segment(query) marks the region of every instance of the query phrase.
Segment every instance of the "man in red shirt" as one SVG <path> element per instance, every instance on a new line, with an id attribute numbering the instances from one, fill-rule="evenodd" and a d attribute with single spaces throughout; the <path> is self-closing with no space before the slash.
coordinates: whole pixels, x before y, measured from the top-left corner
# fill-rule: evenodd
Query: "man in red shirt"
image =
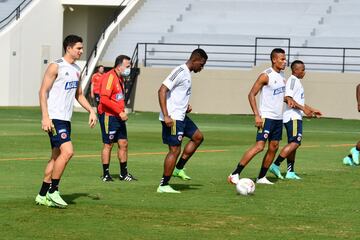
<path id="1" fill-rule="evenodd" d="M 100 90 L 101 78 L 104 73 L 104 67 L 103 65 L 99 65 L 95 74 L 93 74 L 91 81 L 91 98 L 95 100 L 96 106 L 96 108 L 99 104 L 100 100 Z"/>
<path id="2" fill-rule="evenodd" d="M 131 71 L 130 58 L 124 55 L 121 55 L 116 58 L 114 68 L 101 77 L 100 92 L 100 103 L 98 107 L 99 120 L 102 133 L 103 147 L 101 156 L 103 168 L 103 174 L 102 179 L 104 182 L 113 181 L 110 174 L 109 169 L 110 160 L 112 147 L 114 142 L 117 142 L 118 146 L 118 155 L 120 166 L 120 172 L 119 176 L 120 180 L 127 181 L 137 180 L 127 170 L 128 146 L 126 123 L 125 123 L 128 118 L 125 109 L 125 94 L 124 77 L 128 77 Z"/>

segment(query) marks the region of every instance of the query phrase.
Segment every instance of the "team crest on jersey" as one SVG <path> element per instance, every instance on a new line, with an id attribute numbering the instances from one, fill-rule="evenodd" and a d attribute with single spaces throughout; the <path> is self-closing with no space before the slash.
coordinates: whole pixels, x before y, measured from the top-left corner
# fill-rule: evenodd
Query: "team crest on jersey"
<path id="1" fill-rule="evenodd" d="M 66 139 L 67 138 L 67 134 L 68 133 L 64 132 L 60 134 L 61 139 Z"/>
<path id="2" fill-rule="evenodd" d="M 78 81 L 73 81 L 69 82 L 66 82 L 65 86 L 65 90 L 68 90 L 73 89 L 78 87 Z"/>
<path id="3" fill-rule="evenodd" d="M 116 100 L 118 101 L 124 98 L 123 94 L 122 93 L 118 93 L 117 95 L 116 93 Z"/>

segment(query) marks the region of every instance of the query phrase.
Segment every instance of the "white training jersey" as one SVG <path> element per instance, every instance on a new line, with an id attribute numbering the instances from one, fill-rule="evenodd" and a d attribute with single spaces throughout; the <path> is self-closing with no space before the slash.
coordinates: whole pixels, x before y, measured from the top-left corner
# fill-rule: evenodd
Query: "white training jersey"
<path id="1" fill-rule="evenodd" d="M 282 71 L 278 73 L 271 68 L 267 68 L 263 73 L 267 74 L 269 79 L 268 84 L 263 86 L 260 95 L 259 113 L 262 118 L 267 118 L 277 120 L 283 120 L 283 108 L 285 89 L 285 79 L 284 74 Z"/>
<path id="2" fill-rule="evenodd" d="M 287 79 L 286 86 L 285 96 L 287 96 L 292 97 L 294 101 L 303 106 L 305 105 L 304 89 L 300 80 L 296 76 L 292 75 Z M 289 108 L 286 104 L 283 119 L 284 123 L 289 121 L 292 120 L 302 120 L 303 112 L 302 110 L 294 108 Z"/>
<path id="3" fill-rule="evenodd" d="M 80 72 L 81 71 L 80 67 L 75 64 L 71 64 L 66 62 L 64 58 L 60 58 L 53 63 L 58 65 L 58 72 L 57 77 L 54 82 L 48 94 L 47 105 L 48 103 L 48 112 L 50 119 L 55 119 L 67 121 L 71 120 L 73 110 L 75 95 L 79 84 Z"/>
<path id="4" fill-rule="evenodd" d="M 169 90 L 166 97 L 167 110 L 170 117 L 175 120 L 179 120 L 183 121 L 185 117 L 189 102 L 191 93 L 191 75 L 189 70 L 186 64 L 182 64 L 174 69 L 170 74 L 163 82 L 163 83 Z M 159 120 L 164 121 L 164 116 L 161 110 L 160 113 Z"/>

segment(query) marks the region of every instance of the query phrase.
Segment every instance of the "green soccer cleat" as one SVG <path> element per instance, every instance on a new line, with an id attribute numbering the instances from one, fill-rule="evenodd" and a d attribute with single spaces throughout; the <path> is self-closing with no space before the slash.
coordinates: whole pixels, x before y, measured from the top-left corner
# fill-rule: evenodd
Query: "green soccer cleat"
<path id="1" fill-rule="evenodd" d="M 277 178 L 281 179 L 285 179 L 284 178 L 281 173 L 280 171 L 280 167 L 273 163 L 273 165 L 272 163 L 269 169 L 270 172 L 274 174 Z"/>
<path id="2" fill-rule="evenodd" d="M 350 151 L 352 155 L 352 159 L 354 164 L 357 165 L 359 165 L 359 151 L 356 150 L 356 147 L 353 147 Z"/>
<path id="3" fill-rule="evenodd" d="M 157 192 L 160 193 L 182 193 L 179 191 L 175 190 L 169 185 L 163 185 L 165 186 L 160 186 L 157 188 Z"/>
<path id="4" fill-rule="evenodd" d="M 183 180 L 192 180 L 190 179 L 192 178 L 187 175 L 186 174 L 184 170 L 185 169 L 179 169 L 175 168 L 173 172 L 172 176 L 181 178 Z"/>
<path id="5" fill-rule="evenodd" d="M 352 160 L 349 156 L 345 156 L 347 157 L 344 157 L 343 162 L 344 165 L 353 166 L 354 164 Z"/>
<path id="6" fill-rule="evenodd" d="M 295 174 L 295 172 L 291 172 L 289 170 L 286 174 L 285 178 L 288 179 L 293 179 L 297 180 L 302 179 L 300 177 Z"/>
<path id="7" fill-rule="evenodd" d="M 50 207 L 55 207 L 55 204 L 51 201 L 50 201 L 45 197 L 47 196 L 42 196 L 39 194 L 38 194 L 35 199 L 35 203 L 38 205 L 42 205 Z"/>
<path id="8" fill-rule="evenodd" d="M 62 208 L 66 208 L 68 204 L 61 198 L 59 191 L 54 191 L 56 192 L 50 193 L 48 192 L 46 196 L 47 200 L 51 201 L 53 203 L 58 207 Z"/>

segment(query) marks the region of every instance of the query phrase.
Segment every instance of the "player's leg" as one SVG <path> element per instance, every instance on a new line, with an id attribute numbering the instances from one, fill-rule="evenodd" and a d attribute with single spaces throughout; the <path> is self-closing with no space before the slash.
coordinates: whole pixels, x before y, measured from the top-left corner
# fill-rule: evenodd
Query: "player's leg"
<path id="1" fill-rule="evenodd" d="M 255 144 L 244 153 L 240 161 L 233 172 L 229 175 L 227 181 L 231 184 L 237 184 L 238 181 L 241 173 L 242 171 L 245 167 L 253 158 L 254 157 L 264 149 L 266 141 L 260 140 L 255 143 Z"/>
<path id="2" fill-rule="evenodd" d="M 258 129 L 257 131 L 256 140 L 256 144 L 246 151 L 242 157 L 235 170 L 228 176 L 227 181 L 232 184 L 237 184 L 239 178 L 242 171 L 245 167 L 252 159 L 255 156 L 264 149 L 267 138 L 268 140 L 271 125 L 271 121 L 267 120 L 269 119 L 264 119 L 263 122 L 263 127 Z"/>
<path id="3" fill-rule="evenodd" d="M 178 177 L 184 180 L 190 180 L 191 178 L 185 173 L 184 168 L 184 167 L 187 162 L 195 152 L 199 146 L 200 146 L 204 139 L 202 132 L 199 130 L 197 126 L 193 123 L 191 119 L 186 116 L 184 121 L 185 123 L 184 136 L 190 138 L 190 141 L 186 144 L 179 160 L 176 165 L 175 169 L 173 173 L 173 176 Z"/>
<path id="4" fill-rule="evenodd" d="M 268 145 L 268 149 L 263 159 L 262 165 L 256 182 L 258 183 L 265 184 L 273 184 L 266 178 L 266 174 L 269 168 L 275 157 L 277 151 L 279 147 L 279 142 L 282 138 L 282 124 L 283 126 L 282 120 L 280 120 L 266 119 L 266 121 L 267 137 L 269 141 Z"/>
<path id="5" fill-rule="evenodd" d="M 41 205 L 50 206 L 54 206 L 51 201 L 48 201 L 46 197 L 46 193 L 47 193 L 50 187 L 51 183 L 51 178 L 52 172 L 54 165 L 55 160 L 60 154 L 60 149 L 58 148 L 53 148 L 52 151 L 51 158 L 48 162 L 45 169 L 44 174 L 43 182 L 39 192 L 35 199 L 36 204 Z"/>
<path id="6" fill-rule="evenodd" d="M 61 177 L 64 171 L 67 164 L 73 155 L 73 146 L 71 141 L 69 141 L 62 144 L 61 143 L 60 149 L 60 153 L 58 157 L 56 159 L 54 163 L 51 179 L 51 185 L 49 189 L 47 194 L 47 198 L 53 202 L 56 206 L 61 207 L 66 207 L 67 203 L 61 198 L 59 191 L 59 185 Z"/>
<path id="7" fill-rule="evenodd" d="M 263 159 L 261 168 L 259 174 L 257 178 L 256 183 L 265 184 L 274 184 L 266 178 L 266 174 L 273 160 L 274 159 L 279 146 L 279 141 L 277 140 L 270 140 L 268 144 L 268 149 Z"/>
<path id="8" fill-rule="evenodd" d="M 158 188 L 156 192 L 163 193 L 181 193 L 173 189 L 169 184 L 170 179 L 174 170 L 176 162 L 180 154 L 184 130 L 184 121 L 174 121 L 173 127 L 167 127 L 165 123 L 161 121 L 162 125 L 162 135 L 163 143 L 168 145 L 168 152 L 164 160 L 164 166 L 163 175 Z"/>
<path id="9" fill-rule="evenodd" d="M 101 160 L 103 172 L 103 174 L 101 177 L 102 181 L 106 182 L 110 182 L 113 181 L 109 170 L 111 158 L 111 153 L 113 146 L 114 139 L 114 135 L 116 132 L 111 129 L 112 125 L 112 121 L 111 116 L 108 116 L 104 113 L 99 115 L 99 120 L 102 137 L 103 147 L 102 146 L 101 156 Z"/>

